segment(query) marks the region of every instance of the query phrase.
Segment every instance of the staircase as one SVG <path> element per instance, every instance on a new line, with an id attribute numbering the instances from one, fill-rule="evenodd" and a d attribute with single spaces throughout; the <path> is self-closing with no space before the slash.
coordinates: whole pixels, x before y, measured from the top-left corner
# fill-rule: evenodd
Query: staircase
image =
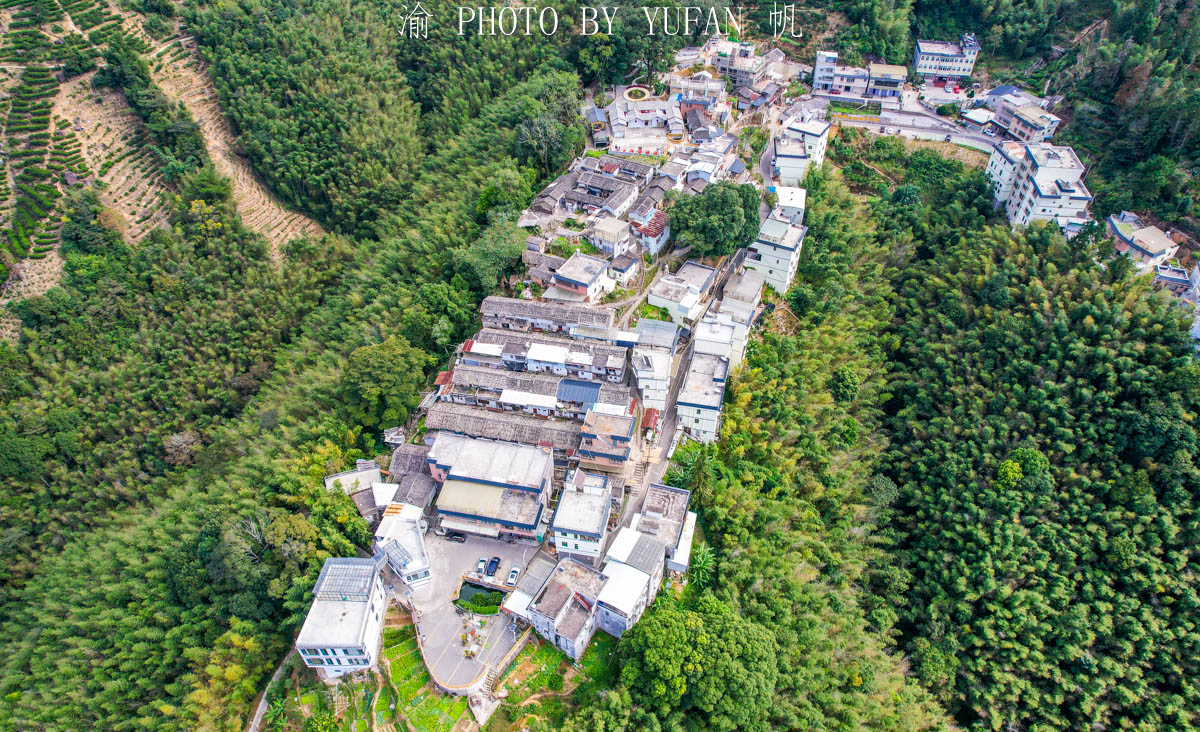
<path id="1" fill-rule="evenodd" d="M 490 668 L 481 690 L 484 695 L 489 696 L 493 696 L 494 694 L 495 686 L 499 679 L 499 672 L 494 668 Z"/>
<path id="2" fill-rule="evenodd" d="M 631 482 L 631 485 L 637 489 L 640 489 L 641 484 L 645 476 L 648 464 L 647 462 L 639 462 L 635 469 Z"/>

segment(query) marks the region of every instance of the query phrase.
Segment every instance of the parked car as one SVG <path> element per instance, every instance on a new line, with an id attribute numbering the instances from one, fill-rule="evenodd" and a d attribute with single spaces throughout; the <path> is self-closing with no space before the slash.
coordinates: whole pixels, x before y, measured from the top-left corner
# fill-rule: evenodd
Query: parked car
<path id="1" fill-rule="evenodd" d="M 495 576 L 497 570 L 500 564 L 501 559 L 497 556 L 493 556 L 487 564 L 486 567 L 486 574 L 490 577 Z"/>
<path id="2" fill-rule="evenodd" d="M 438 536 L 446 536 L 448 532 L 446 528 L 442 526 L 435 529 L 435 534 Z"/>
<path id="3" fill-rule="evenodd" d="M 510 572 L 506 581 L 506 585 L 511 587 L 516 585 L 520 572 L 520 568 L 514 566 L 510 571 Z"/>
<path id="4" fill-rule="evenodd" d="M 488 565 L 488 560 L 486 557 L 482 557 L 477 561 L 476 573 L 481 575 L 484 574 Z"/>
<path id="5" fill-rule="evenodd" d="M 984 130 L 984 134 L 990 137 L 994 137 L 997 133 L 995 127 L 989 127 Z"/>
<path id="6" fill-rule="evenodd" d="M 447 541 L 458 543 L 466 543 L 466 536 L 459 532 L 448 532 L 445 537 Z"/>

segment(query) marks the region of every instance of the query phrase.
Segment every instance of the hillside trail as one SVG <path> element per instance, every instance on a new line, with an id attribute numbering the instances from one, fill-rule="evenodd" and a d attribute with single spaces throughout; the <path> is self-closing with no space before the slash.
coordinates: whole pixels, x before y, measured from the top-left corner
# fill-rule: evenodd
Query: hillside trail
<path id="1" fill-rule="evenodd" d="M 157 46 L 146 55 L 154 81 L 171 100 L 182 102 L 200 126 L 209 155 L 217 172 L 231 180 L 234 200 L 244 226 L 264 236 L 270 245 L 273 259 L 279 261 L 284 243 L 302 236 L 318 236 L 324 233 L 322 227 L 309 217 L 284 207 L 268 190 L 251 168 L 247 160 L 238 154 L 236 141 L 231 125 L 220 107 L 216 91 L 199 54 L 194 39 L 181 35 Z M 186 54 L 171 50 L 172 45 L 184 49 Z"/>

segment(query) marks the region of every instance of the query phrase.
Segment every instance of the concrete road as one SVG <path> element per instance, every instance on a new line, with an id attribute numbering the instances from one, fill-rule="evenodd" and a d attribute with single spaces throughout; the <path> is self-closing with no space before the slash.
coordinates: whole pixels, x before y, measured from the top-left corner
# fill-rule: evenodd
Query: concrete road
<path id="1" fill-rule="evenodd" d="M 426 664 L 430 672 L 441 684 L 449 686 L 466 686 L 479 679 L 511 649 L 517 637 L 507 629 L 506 618 L 502 615 L 489 618 L 481 630 L 484 638 L 482 652 L 474 659 L 465 658 L 461 637 L 466 628 L 466 616 L 461 614 L 451 601 L 463 579 L 503 586 L 510 569 L 515 566 L 523 568 L 526 560 L 536 552 L 537 547 L 530 543 L 515 543 L 469 535 L 465 543 L 452 543 L 430 532 L 425 538 L 431 567 L 431 583 L 408 593 L 407 597 L 414 607 L 414 619 L 421 637 Z M 480 577 L 474 573 L 478 560 L 494 556 L 501 557 L 500 567 L 493 578 Z M 396 584 L 396 590 L 401 591 L 402 585 Z"/>

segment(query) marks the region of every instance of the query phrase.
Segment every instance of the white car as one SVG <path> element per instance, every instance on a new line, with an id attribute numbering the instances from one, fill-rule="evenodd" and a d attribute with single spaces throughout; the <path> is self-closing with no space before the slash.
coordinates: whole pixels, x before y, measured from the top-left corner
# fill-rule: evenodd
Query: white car
<path id="1" fill-rule="evenodd" d="M 507 578 L 506 583 L 507 586 L 515 586 L 518 578 L 520 574 L 520 567 L 513 567 L 510 572 Z"/>
<path id="2" fill-rule="evenodd" d="M 486 557 L 482 557 L 477 561 L 477 566 L 475 572 L 480 575 L 485 574 L 488 562 L 488 560 Z"/>
<path id="3" fill-rule="evenodd" d="M 989 127 L 984 130 L 984 134 L 990 137 L 994 137 L 996 135 L 996 131 L 994 127 Z"/>

